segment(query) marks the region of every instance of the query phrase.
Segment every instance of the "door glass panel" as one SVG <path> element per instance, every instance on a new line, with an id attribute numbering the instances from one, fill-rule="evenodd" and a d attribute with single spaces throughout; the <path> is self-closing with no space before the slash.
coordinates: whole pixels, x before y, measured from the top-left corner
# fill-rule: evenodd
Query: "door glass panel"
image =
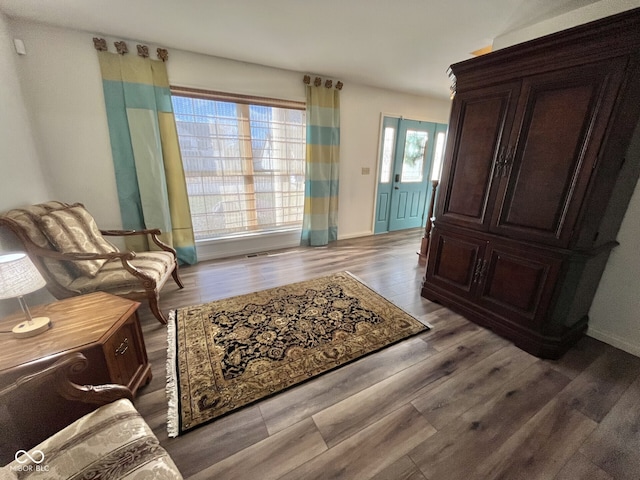
<path id="1" fill-rule="evenodd" d="M 439 180 L 441 173 L 445 142 L 445 136 L 446 136 L 444 132 L 438 132 L 436 136 L 435 153 L 434 152 L 431 180 Z"/>
<path id="2" fill-rule="evenodd" d="M 394 150 L 395 142 L 395 128 L 391 127 L 386 127 L 384 130 L 384 136 L 382 154 L 382 162 L 380 180 L 381 183 L 389 183 L 391 179 L 391 174 Z"/>
<path id="3" fill-rule="evenodd" d="M 422 182 L 423 178 L 425 152 L 428 139 L 428 132 L 408 129 L 406 135 L 405 142 L 404 155 L 402 167 L 401 182 L 410 183 Z"/>

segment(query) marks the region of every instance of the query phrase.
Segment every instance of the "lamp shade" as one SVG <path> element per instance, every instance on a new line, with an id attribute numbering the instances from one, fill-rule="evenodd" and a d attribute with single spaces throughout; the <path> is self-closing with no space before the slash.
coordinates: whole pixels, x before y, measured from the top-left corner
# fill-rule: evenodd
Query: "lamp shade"
<path id="1" fill-rule="evenodd" d="M 46 282 L 29 258 L 25 253 L 10 253 L 8 254 L 0 255 L 0 299 L 19 297 L 35 291 L 45 286 Z"/>

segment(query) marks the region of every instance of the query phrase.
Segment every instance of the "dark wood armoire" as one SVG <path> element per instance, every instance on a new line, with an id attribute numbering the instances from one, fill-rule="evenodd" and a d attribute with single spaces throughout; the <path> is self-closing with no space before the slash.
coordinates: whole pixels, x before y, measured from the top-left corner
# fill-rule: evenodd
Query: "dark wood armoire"
<path id="1" fill-rule="evenodd" d="M 421 296 L 440 303 L 507 338 L 526 351 L 544 358 L 558 358 L 587 331 L 588 311 L 630 199 L 636 185 L 640 169 L 640 9 L 636 9 L 452 65 L 457 84 L 449 125 L 444 166 Z"/>

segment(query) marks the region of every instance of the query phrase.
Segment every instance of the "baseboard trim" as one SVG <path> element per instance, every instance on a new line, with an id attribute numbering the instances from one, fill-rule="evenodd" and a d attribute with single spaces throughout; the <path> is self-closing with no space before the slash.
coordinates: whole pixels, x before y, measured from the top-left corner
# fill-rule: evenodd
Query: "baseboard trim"
<path id="1" fill-rule="evenodd" d="M 601 341 L 626 352 L 636 356 L 640 357 L 640 345 L 633 344 L 615 335 L 591 328 L 588 328 L 587 335 L 593 338 Z"/>
<path id="2" fill-rule="evenodd" d="M 366 231 L 352 233 L 344 235 L 338 234 L 338 240 L 343 240 L 368 236 L 373 235 L 373 233 L 370 229 Z"/>

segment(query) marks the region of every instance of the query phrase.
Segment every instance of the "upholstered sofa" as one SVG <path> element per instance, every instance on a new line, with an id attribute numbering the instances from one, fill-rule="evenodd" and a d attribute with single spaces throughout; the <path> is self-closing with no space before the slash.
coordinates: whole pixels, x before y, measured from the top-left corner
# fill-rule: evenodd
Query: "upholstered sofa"
<path id="1" fill-rule="evenodd" d="M 160 291 L 170 276 L 180 288 L 184 288 L 178 273 L 176 250 L 160 240 L 161 231 L 157 229 L 134 230 L 100 230 L 90 214 L 81 203 L 71 204 L 55 201 L 49 202 L 17 208 L 0 215 L 0 227 L 5 227 L 12 231 L 22 243 L 26 252 L 47 282 L 47 288 L 54 297 L 61 299 L 98 291 L 102 291 L 136 300 L 147 300 L 151 311 L 161 323 L 166 324 L 167 320 L 159 306 Z M 149 249 L 141 251 L 121 251 L 106 238 L 113 236 L 135 238 Z"/>
<path id="2" fill-rule="evenodd" d="M 124 479 L 145 479 L 164 480 L 183 479 L 168 453 L 161 446 L 152 431 L 128 399 L 120 399 L 99 408 L 81 418 L 22 455 L 18 455 L 14 461 L 2 468 L 0 479 L 95 479 L 102 478 L 111 480 Z"/>
<path id="3" fill-rule="evenodd" d="M 80 386 L 69 380 L 69 375 L 86 365 L 86 359 L 81 353 L 74 353 L 59 360 L 54 364 L 38 372 L 24 376 L 0 389 L 0 402 L 8 396 L 18 395 L 27 403 L 30 397 L 23 395 L 23 389 L 47 395 L 51 392 L 73 400 L 87 401 L 93 404 L 108 402 L 76 420 L 31 448 L 14 448 L 11 454 L 13 461 L 0 468 L 0 480 L 12 479 L 53 479 L 166 480 L 183 479 L 173 461 L 134 406 L 131 393 L 126 387 L 120 385 Z"/>

